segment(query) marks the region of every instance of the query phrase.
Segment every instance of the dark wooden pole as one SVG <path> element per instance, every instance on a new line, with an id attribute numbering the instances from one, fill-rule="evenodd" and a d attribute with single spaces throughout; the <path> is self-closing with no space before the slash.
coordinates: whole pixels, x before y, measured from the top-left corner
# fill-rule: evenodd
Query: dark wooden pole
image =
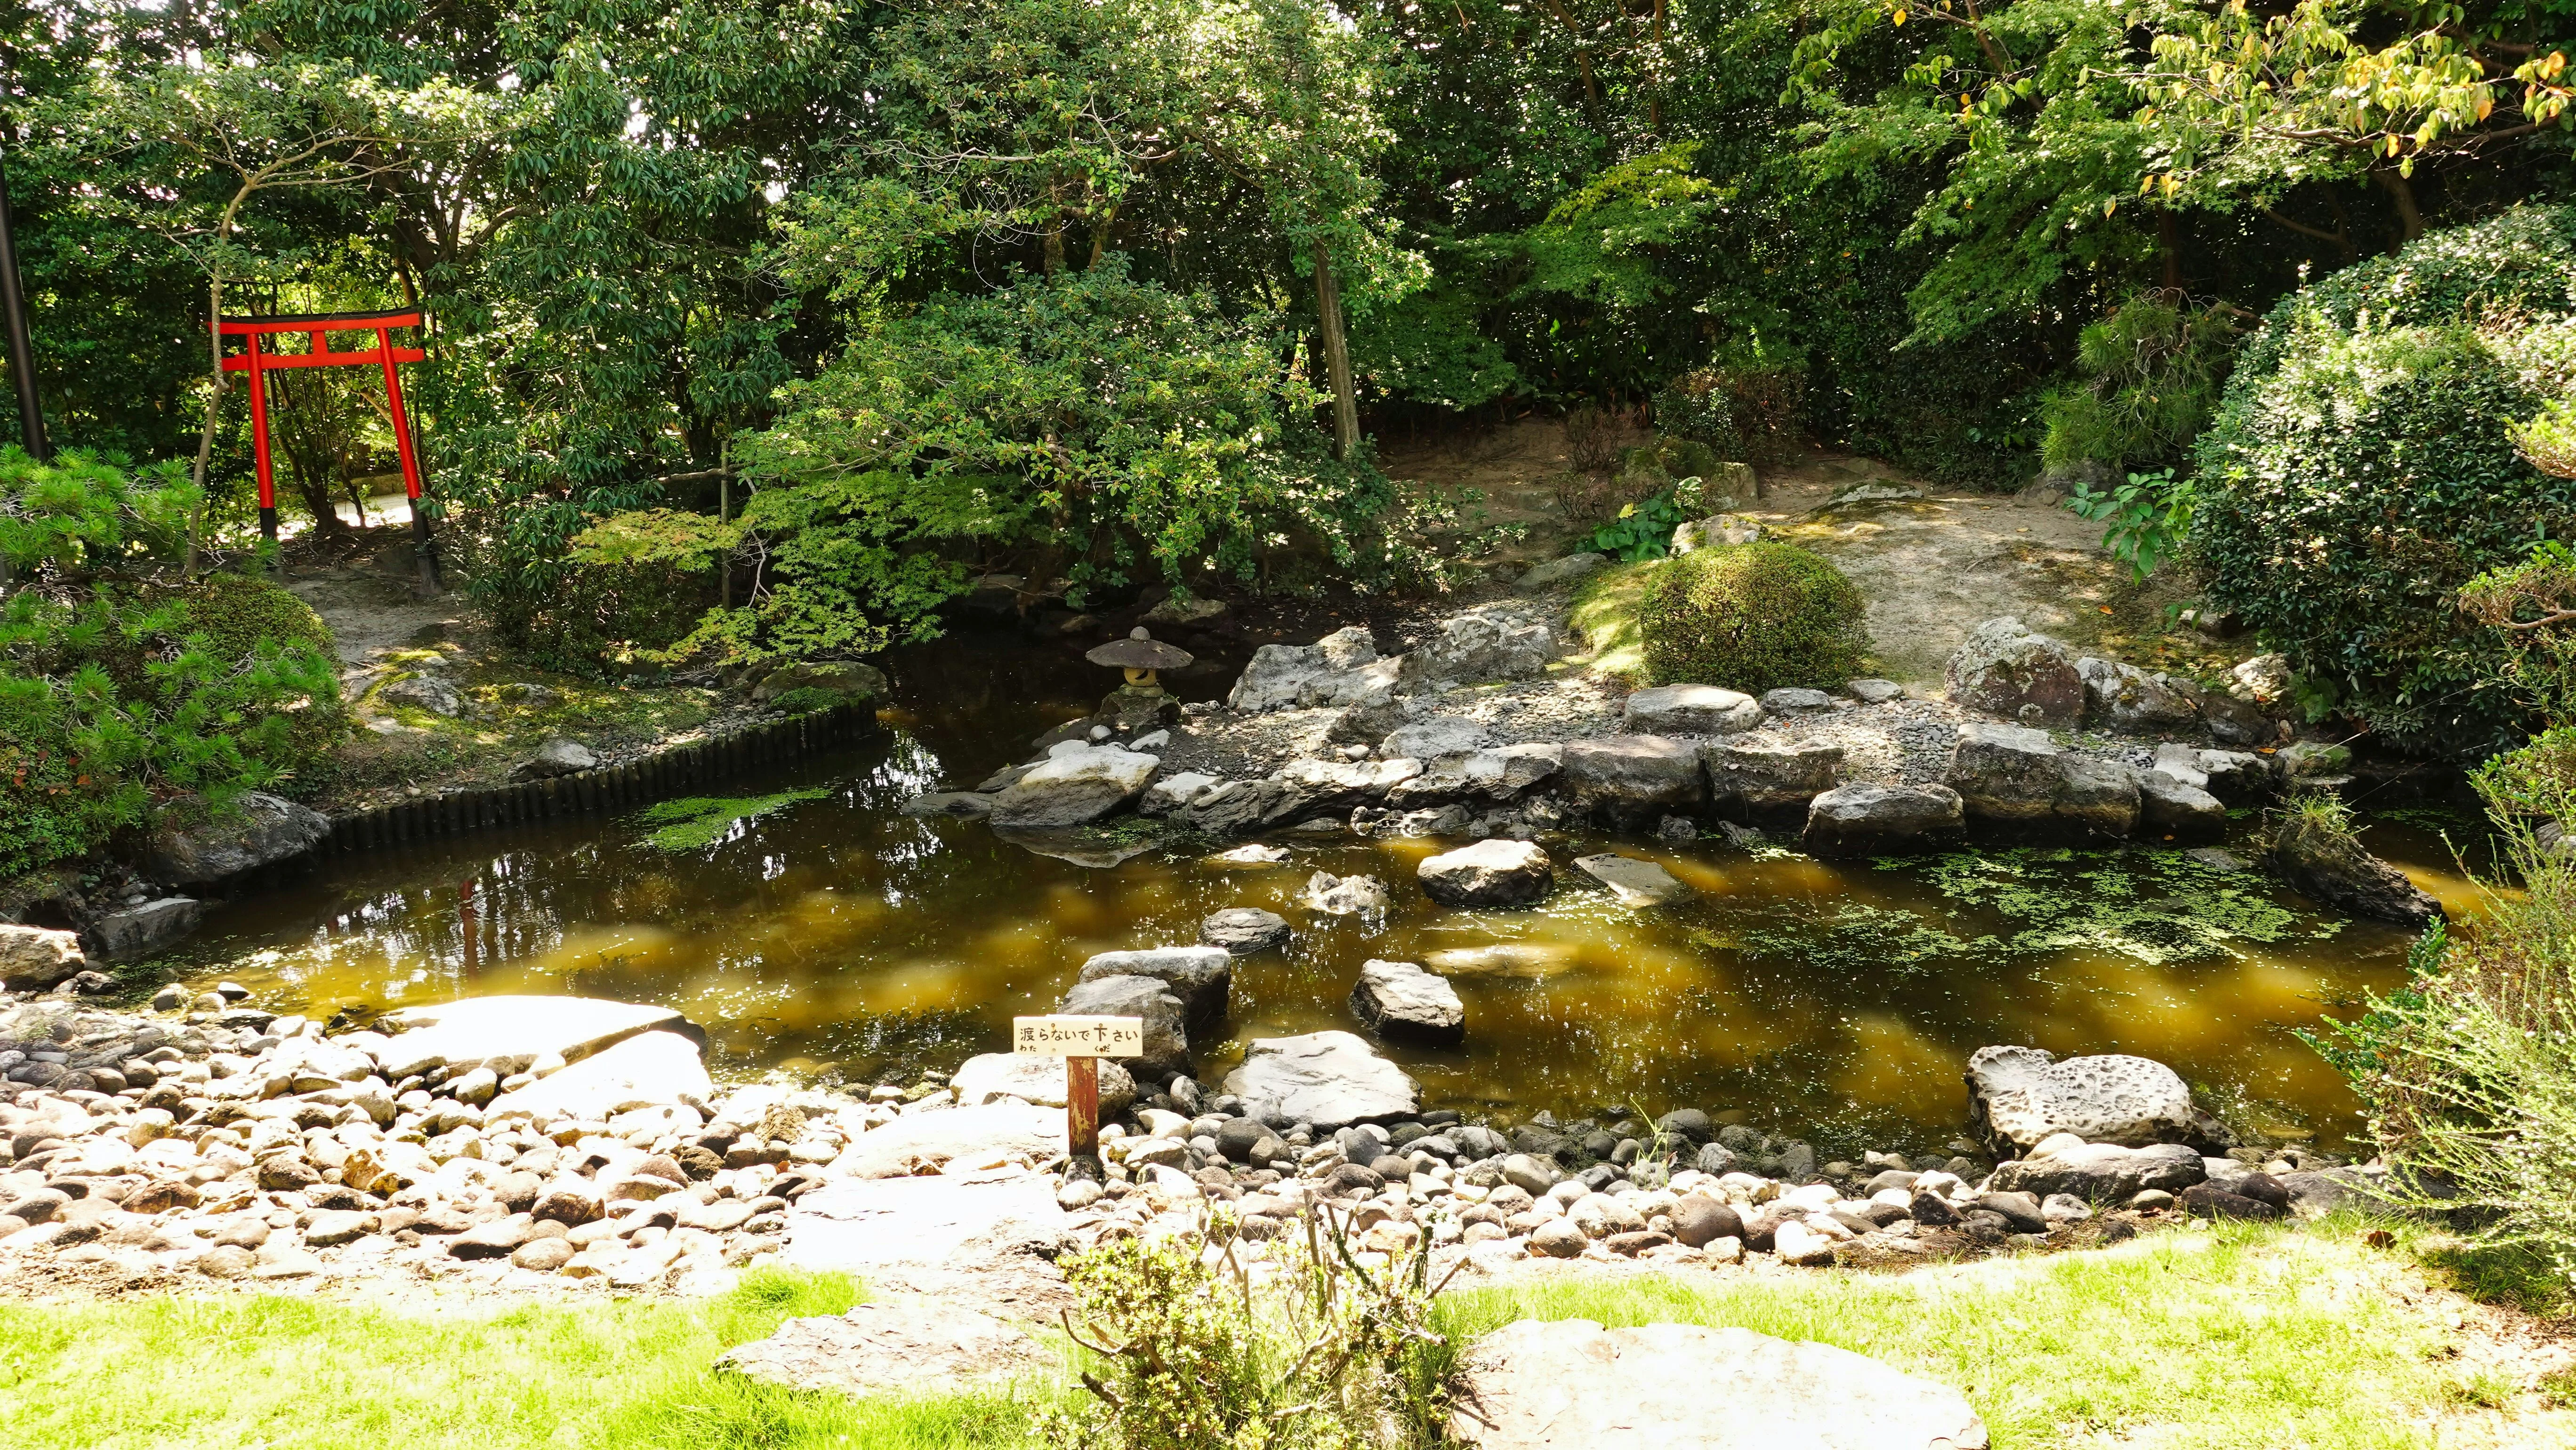
<path id="1" fill-rule="evenodd" d="M 1085 1056 L 1069 1056 L 1065 1059 L 1067 1074 L 1067 1121 L 1069 1154 L 1075 1158 L 1097 1157 L 1099 1150 L 1098 1129 L 1099 1108 L 1098 1059 Z"/>
<path id="2" fill-rule="evenodd" d="M 24 450 L 39 462 L 49 461 L 51 454 L 35 378 L 29 317 L 18 265 L 11 214 L 8 203 L 5 170 L 0 170 L 0 327 L 5 329 L 6 360 L 10 369 L 20 415 Z"/>

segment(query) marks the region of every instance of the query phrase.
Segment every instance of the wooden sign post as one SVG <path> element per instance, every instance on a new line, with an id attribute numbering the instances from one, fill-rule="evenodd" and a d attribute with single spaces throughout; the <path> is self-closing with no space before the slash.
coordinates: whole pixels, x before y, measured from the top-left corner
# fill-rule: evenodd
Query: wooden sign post
<path id="1" fill-rule="evenodd" d="M 1098 1155 L 1098 1060 L 1103 1057 L 1130 1058 L 1141 1056 L 1144 1049 L 1144 1020 L 1138 1017 L 1052 1015 L 1014 1018 L 1014 1052 L 1021 1055 L 1058 1056 L 1066 1060 L 1068 1152 L 1078 1158 Z"/>

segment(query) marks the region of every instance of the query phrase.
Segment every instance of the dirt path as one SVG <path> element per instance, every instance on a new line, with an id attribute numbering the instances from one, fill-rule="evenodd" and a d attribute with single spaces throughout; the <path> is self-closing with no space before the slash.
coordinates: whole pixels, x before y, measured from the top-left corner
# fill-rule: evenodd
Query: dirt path
<path id="1" fill-rule="evenodd" d="M 2150 669 L 2223 667 L 2248 651 L 2165 623 L 2166 609 L 2192 599 L 2190 584 L 2169 570 L 2142 585 L 2100 547 L 2101 526 L 2031 494 L 1995 495 L 1937 488 L 1875 460 L 1818 449 L 1793 465 L 1761 469 L 1762 497 L 1738 501 L 1737 511 L 1760 519 L 1773 535 L 1834 558 L 1867 600 L 1870 632 L 1883 674 L 1913 686 L 1938 685 L 1948 656 L 1978 623 L 2007 614 L 2079 646 Z M 1517 526 L 1524 537 L 1488 545 L 1475 561 L 1498 574 L 1563 553 L 1586 526 L 1568 517 L 1561 495 L 1572 457 L 1561 423 L 1534 419 L 1505 426 L 1481 438 L 1389 449 L 1385 467 L 1409 493 L 1481 494 L 1465 506 L 1455 538 L 1462 547 L 1478 543 L 1478 531 Z"/>

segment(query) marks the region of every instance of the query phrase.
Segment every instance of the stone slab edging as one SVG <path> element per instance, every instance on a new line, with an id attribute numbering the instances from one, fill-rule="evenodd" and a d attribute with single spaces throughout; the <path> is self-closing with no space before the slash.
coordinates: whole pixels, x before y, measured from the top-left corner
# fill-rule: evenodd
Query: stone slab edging
<path id="1" fill-rule="evenodd" d="M 636 759 L 561 776 L 443 792 L 334 816 L 331 833 L 311 849 L 315 856 L 409 845 L 444 836 L 638 806 L 681 795 L 752 769 L 788 762 L 858 739 L 876 728 L 873 700 L 741 727 L 662 749 Z"/>

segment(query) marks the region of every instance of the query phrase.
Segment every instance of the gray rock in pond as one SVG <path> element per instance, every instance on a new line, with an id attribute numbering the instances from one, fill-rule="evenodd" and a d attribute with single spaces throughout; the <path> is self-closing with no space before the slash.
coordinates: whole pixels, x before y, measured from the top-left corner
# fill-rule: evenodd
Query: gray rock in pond
<path id="1" fill-rule="evenodd" d="M 2005 1153 L 2027 1150 L 2057 1133 L 2071 1133 L 2085 1141 L 2135 1147 L 2186 1141 L 2193 1137 L 2194 1119 L 2188 1086 L 2167 1065 L 2129 1055 L 2084 1056 L 2058 1061 L 2046 1050 L 2023 1046 L 1986 1046 L 1972 1054 L 1966 1071 L 1973 1134 Z"/>
<path id="2" fill-rule="evenodd" d="M 183 939 L 195 931 L 203 919 L 204 903 L 188 897 L 167 897 L 96 917 L 90 923 L 85 936 L 97 960 L 125 961 L 145 958 Z"/>
<path id="3" fill-rule="evenodd" d="M 1371 959 L 1364 963 L 1351 1000 L 1356 1013 L 1380 1035 L 1440 1043 L 1453 1043 L 1464 1038 L 1464 1005 L 1447 979 L 1414 963 Z"/>
<path id="4" fill-rule="evenodd" d="M 1361 1122 L 1387 1122 L 1419 1114 L 1420 1090 L 1414 1080 L 1353 1033 L 1329 1030 L 1292 1037 L 1256 1039 L 1247 1044 L 1243 1063 L 1224 1079 L 1224 1093 L 1244 1100 L 1246 1113 L 1273 1121 L 1304 1122 L 1323 1132 Z"/>
<path id="5" fill-rule="evenodd" d="M 1357 762 L 1304 758 L 1289 761 L 1265 782 L 1276 788 L 1276 795 L 1260 814 L 1261 825 L 1276 826 L 1326 816 L 1345 817 L 1354 809 L 1384 800 L 1393 786 L 1422 773 L 1421 761 L 1409 758 Z"/>
<path id="6" fill-rule="evenodd" d="M 1403 694 L 1433 693 L 1458 686 L 1539 677 L 1562 651 L 1548 616 L 1530 602 L 1505 601 L 1468 608 L 1439 621 L 1430 637 L 1403 655 L 1396 689 Z"/>
<path id="7" fill-rule="evenodd" d="M 1804 836 L 1805 850 L 1820 857 L 1852 857 L 1925 844 L 1958 831 L 1964 821 L 1959 793 L 1946 786 L 1892 786 L 1853 783 L 1816 796 L 1810 804 Z"/>
<path id="8" fill-rule="evenodd" d="M 1424 893 L 1442 905 L 1457 908 L 1505 908 L 1527 906 L 1543 898 L 1553 885 L 1552 867 L 1547 854 L 1532 842 L 1496 838 L 1423 859 L 1416 872 Z"/>
<path id="9" fill-rule="evenodd" d="M 1372 877 L 1359 875 L 1340 877 L 1318 871 L 1309 880 L 1300 902 L 1310 909 L 1327 915 L 1358 915 L 1381 918 L 1392 908 L 1392 901 L 1384 885 Z"/>
<path id="10" fill-rule="evenodd" d="M 88 968 L 79 936 L 73 932 L 13 924 L 0 924 L 0 988 L 13 992 L 42 993 Z"/>
<path id="11" fill-rule="evenodd" d="M 1953 703 L 2024 724 L 2069 725 L 2081 720 L 2089 697 L 2074 654 L 2060 641 L 2031 631 L 2018 619 L 2005 617 L 1981 623 L 1952 655 L 1947 668 L 1947 691 Z"/>
<path id="12" fill-rule="evenodd" d="M 1220 910 L 1203 919 L 1200 930 L 1201 943 L 1240 956 L 1250 955 L 1286 945 L 1293 934 L 1286 919 L 1266 910 L 1252 907 L 1237 907 Z"/>
<path id="13" fill-rule="evenodd" d="M 2080 1143 L 2071 1134 L 2041 1142 L 2027 1158 L 2000 1164 L 1990 1180 L 1995 1190 L 2024 1192 L 2043 1198 L 2056 1194 L 2068 1194 L 2091 1203 L 2124 1203 L 2139 1192 L 2152 1188 L 2176 1193 L 2206 1179 L 2206 1170 L 2198 1150 L 2179 1144 L 2158 1144 L 2137 1149 L 2109 1143 Z"/>
<path id="14" fill-rule="evenodd" d="M 977 792 L 933 792 L 913 797 L 900 806 L 900 814 L 914 818 L 941 817 L 963 819 L 982 819 L 991 816 L 996 798 L 993 794 Z"/>
<path id="15" fill-rule="evenodd" d="M 1713 804 L 1720 814 L 1748 820 L 1779 820 L 1804 813 L 1813 798 L 1840 785 L 1845 767 L 1844 747 L 1820 742 L 1763 740 L 1706 745 L 1701 752 Z"/>
<path id="16" fill-rule="evenodd" d="M 2120 761 L 2067 753 L 2058 762 L 2059 780 L 2052 799 L 2053 815 L 2058 823 L 2108 837 L 2125 837 L 2133 833 L 2141 816 L 2142 798 L 2136 772 Z"/>
<path id="17" fill-rule="evenodd" d="M 1217 777 L 1198 772 L 1179 772 L 1158 777 L 1140 797 L 1137 809 L 1141 815 L 1167 817 L 1186 809 L 1206 792 L 1220 783 Z"/>
<path id="18" fill-rule="evenodd" d="M 997 826 L 1044 829 L 1084 824 L 1112 813 L 1140 796 L 1160 764 L 1158 757 L 1113 746 L 1095 746 L 1067 743 L 993 798 L 989 819 Z"/>
<path id="19" fill-rule="evenodd" d="M 1515 587 L 1525 591 L 1541 590 L 1577 582 L 1598 571 L 1610 562 L 1606 555 L 1589 552 L 1580 552 L 1534 566 L 1519 578 Z"/>
<path id="20" fill-rule="evenodd" d="M 515 766 L 512 773 L 514 779 L 539 779 L 570 775 L 596 768 L 601 763 L 596 754 L 583 743 L 563 738 L 555 738 L 547 741 L 528 759 Z"/>
<path id="21" fill-rule="evenodd" d="M 2110 836 L 2125 836 L 2134 829 L 2141 807 L 2135 772 L 2120 762 L 2063 751 L 2043 730 L 1992 722 L 1972 722 L 1961 727 L 1948 781 L 1960 794 L 1965 815 L 1981 820 L 2024 826 L 2046 824 L 2075 827 Z"/>
<path id="22" fill-rule="evenodd" d="M 1797 687 L 1786 687 L 1768 691 L 1761 698 L 1762 708 L 1770 713 L 1780 715 L 1818 712 L 1832 709 L 1834 704 L 1832 697 L 1822 690 Z"/>
<path id="23" fill-rule="evenodd" d="M 1388 732 L 1377 746 L 1377 754 L 1384 759 L 1412 758 L 1426 761 L 1443 756 L 1466 754 L 1485 746 L 1488 739 L 1487 731 L 1473 720 L 1453 716 L 1440 716 L 1406 724 Z"/>
<path id="24" fill-rule="evenodd" d="M 2200 766 L 2207 778 L 2204 788 L 2224 801 L 2243 803 L 2262 799 L 2270 794 L 2276 783 L 2276 772 L 2265 758 L 2250 752 L 2211 749 L 2198 752 Z"/>
<path id="25" fill-rule="evenodd" d="M 1558 775 L 1562 769 L 1564 747 L 1551 742 L 1536 742 L 1441 756 L 1429 760 L 1420 774 L 1393 783 L 1384 792 L 1388 807 L 1403 810 L 1460 802 L 1508 803 Z"/>
<path id="26" fill-rule="evenodd" d="M 2168 742 L 2157 745 L 2153 753 L 2151 769 L 2162 772 L 2178 782 L 2204 791 L 2209 787 L 2209 777 L 2201 762 L 2201 751 L 2190 745 Z"/>
<path id="27" fill-rule="evenodd" d="M 1896 682 L 1882 678 L 1870 677 L 1851 680 L 1846 683 L 1845 690 L 1854 698 L 1865 704 L 1878 704 L 1904 698 L 1905 688 Z"/>
<path id="28" fill-rule="evenodd" d="M 1744 1329 L 1661 1323 L 1612 1330 L 1583 1319 L 1522 1320 L 1492 1332 L 1468 1347 L 1448 1428 L 1453 1441 L 1482 1450 L 1559 1450 L 1563 1447 L 1692 1447 L 1696 1450 L 1769 1450 L 1787 1445 L 1832 1450 L 1983 1450 L 1990 1442 L 1982 1422 L 1960 1392 L 1828 1344 L 1782 1340 Z"/>
<path id="29" fill-rule="evenodd" d="M 1327 743 L 1338 745 L 1361 744 L 1375 745 L 1410 719 L 1405 702 L 1387 699 L 1372 704 L 1352 706 L 1341 711 L 1327 727 L 1324 738 Z"/>
<path id="30" fill-rule="evenodd" d="M 1173 1073 L 1190 1071 L 1184 1000 L 1158 978 L 1130 975 L 1106 975 L 1076 982 L 1056 1009 L 1062 1014 L 1140 1017 L 1144 1022 L 1144 1051 L 1139 1057 L 1119 1060 L 1130 1072 L 1159 1081 Z"/>
<path id="31" fill-rule="evenodd" d="M 1638 906 L 1659 905 L 1688 896 L 1691 890 L 1658 863 L 1608 853 L 1576 858 L 1573 866 L 1606 887 L 1623 903 Z"/>
<path id="32" fill-rule="evenodd" d="M 1569 742 L 1563 748 L 1563 779 L 1577 811 L 1608 825 L 1628 830 L 1674 812 L 1688 812 L 1705 801 L 1706 783 L 1697 748 L 1688 742 L 1653 735 L 1630 735 Z"/>
<path id="33" fill-rule="evenodd" d="M 2198 724 L 2200 713 L 2190 698 L 2163 674 L 2149 675 L 2134 666 L 2090 657 L 2078 659 L 2078 671 L 2086 686 L 2088 711 L 2094 720 L 2113 729 L 2144 732 L 2187 729 Z"/>
<path id="34" fill-rule="evenodd" d="M 1084 982 L 1119 976 L 1149 977 L 1163 982 L 1183 1002 L 1186 1015 L 1193 1026 L 1221 1022 L 1229 1015 L 1233 954 L 1212 944 L 1104 952 L 1090 957 L 1080 969 L 1077 980 Z"/>
<path id="35" fill-rule="evenodd" d="M 840 1316 L 788 1319 L 768 1338 L 740 1345 L 719 1355 L 715 1364 L 758 1382 L 801 1391 L 863 1396 L 953 1394 L 1005 1387 L 1014 1379 L 1052 1371 L 1055 1357 L 1022 1329 L 968 1307 L 927 1297 L 899 1296 L 885 1301 L 862 1304 Z"/>
<path id="36" fill-rule="evenodd" d="M 2418 928 L 2442 915 L 2440 905 L 2390 864 L 2371 854 L 2353 837 L 2292 815 L 2277 826 L 2266 860 L 2298 890 L 2314 899 L 2356 915 Z"/>
<path id="37" fill-rule="evenodd" d="M 1229 708 L 1248 713 L 1301 708 L 1335 708 L 1378 704 L 1393 698 L 1399 661 L 1379 657 L 1368 629 L 1355 625 L 1344 628 L 1309 646 L 1265 645 L 1258 648 L 1228 697 Z"/>
<path id="38" fill-rule="evenodd" d="M 253 870 L 303 854 L 330 834 L 330 820 L 310 808 L 261 792 L 248 792 L 236 799 L 233 810 L 202 825 L 178 825 L 179 812 L 167 808 L 148 845 L 147 867 L 153 877 L 185 888 L 218 884 Z"/>
<path id="39" fill-rule="evenodd" d="M 2168 835 L 2179 841 L 2197 841 L 2213 839 L 2224 832 L 2227 808 L 2210 792 L 2178 780 L 2160 768 L 2136 774 L 2141 820 L 2148 829 Z"/>
<path id="40" fill-rule="evenodd" d="M 883 672 L 863 663 L 847 661 L 823 661 L 782 666 L 763 675 L 749 693 L 755 702 L 766 704 L 796 690 L 818 689 L 851 699 L 881 698 L 888 685 Z"/>
<path id="41" fill-rule="evenodd" d="M 1673 684 L 1637 690 L 1623 704 L 1623 727 L 1630 733 L 1644 735 L 1719 735 L 1751 730 L 1762 723 L 1765 708 L 1748 695 L 1720 687 L 1696 684 Z"/>
<path id="42" fill-rule="evenodd" d="M 2043 729 L 1977 720 L 1961 726 L 1947 783 L 1959 794 L 1965 814 L 1985 821 L 2028 822 L 2049 818 L 2060 779 L 2061 750 Z"/>

